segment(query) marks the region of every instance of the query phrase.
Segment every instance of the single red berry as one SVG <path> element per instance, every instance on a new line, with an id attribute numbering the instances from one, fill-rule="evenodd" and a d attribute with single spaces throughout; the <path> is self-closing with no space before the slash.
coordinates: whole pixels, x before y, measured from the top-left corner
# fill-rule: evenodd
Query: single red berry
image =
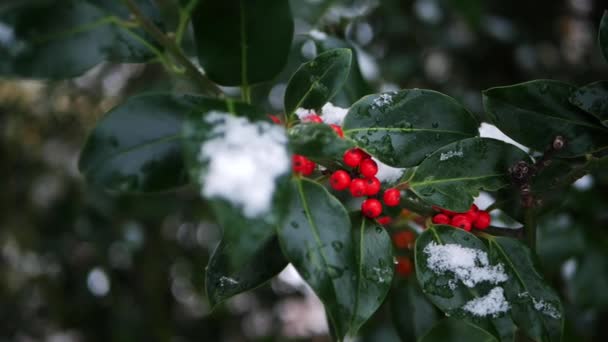
<path id="1" fill-rule="evenodd" d="M 470 220 L 471 222 L 475 222 L 477 219 L 479 215 L 479 211 L 478 207 L 474 204 L 472 204 L 470 208 L 465 214 Z"/>
<path id="2" fill-rule="evenodd" d="M 308 176 L 313 173 L 316 166 L 316 164 L 302 155 L 294 154 L 292 158 L 292 168 L 294 172 L 306 176 Z"/>
<path id="3" fill-rule="evenodd" d="M 379 216 L 382 212 L 382 204 L 376 199 L 372 198 L 368 198 L 362 203 L 361 208 L 363 215 L 369 218 L 375 218 Z"/>
<path id="4" fill-rule="evenodd" d="M 307 116 L 302 119 L 302 122 L 313 123 L 323 123 L 323 121 L 321 117 L 313 113 Z"/>
<path id="5" fill-rule="evenodd" d="M 340 138 L 344 138 L 344 134 L 342 129 L 339 125 L 333 124 L 330 125 L 330 126 L 336 133 Z"/>
<path id="6" fill-rule="evenodd" d="M 375 177 L 370 177 L 372 178 L 366 178 L 365 180 L 366 184 L 365 195 L 370 196 L 374 196 L 379 193 L 381 188 L 381 184 L 379 180 Z"/>
<path id="7" fill-rule="evenodd" d="M 302 175 L 307 176 L 311 175 L 314 171 L 316 167 L 316 163 L 308 159 L 306 159 L 304 170 L 303 169 Z"/>
<path id="8" fill-rule="evenodd" d="M 478 229 L 485 229 L 489 226 L 491 222 L 491 218 L 488 212 L 484 211 L 479 211 L 479 214 L 476 221 L 474 221 L 473 226 Z"/>
<path id="9" fill-rule="evenodd" d="M 351 178 L 349 174 L 345 171 L 343 170 L 339 170 L 334 172 L 331 176 L 329 181 L 331 186 L 334 190 L 341 191 L 347 189 L 351 183 Z"/>
<path id="10" fill-rule="evenodd" d="M 373 159 L 369 158 L 368 159 L 364 159 L 360 162 L 359 166 L 359 170 L 361 174 L 365 177 L 374 177 L 378 172 L 378 168 L 377 164 Z"/>
<path id="11" fill-rule="evenodd" d="M 407 248 L 411 246 L 415 240 L 415 235 L 412 231 L 408 230 L 404 230 L 396 233 L 392 236 L 393 243 L 394 243 L 396 247 L 404 249 L 405 248 Z"/>
<path id="12" fill-rule="evenodd" d="M 436 215 L 432 218 L 432 222 L 435 224 L 449 224 L 450 222 L 450 217 L 446 215 L 441 213 Z"/>
<path id="13" fill-rule="evenodd" d="M 272 122 L 276 124 L 280 124 L 282 123 L 280 118 L 278 116 L 270 114 L 267 115 Z"/>
<path id="14" fill-rule="evenodd" d="M 384 226 L 388 225 L 392 223 L 392 218 L 389 216 L 384 216 L 377 218 L 376 222 L 377 221 L 380 224 Z"/>
<path id="15" fill-rule="evenodd" d="M 400 199 L 400 195 L 401 197 L 400 191 L 394 188 L 389 188 L 384 191 L 383 198 L 384 203 L 388 206 L 395 206 L 399 205 Z"/>
<path id="16" fill-rule="evenodd" d="M 396 269 L 397 274 L 401 276 L 407 277 L 408 276 L 412 273 L 413 269 L 413 265 L 410 259 L 410 258 L 403 256 L 399 256 L 395 259 L 397 260 Z"/>
<path id="17" fill-rule="evenodd" d="M 364 179 L 358 178 L 352 180 L 349 186 L 349 189 L 353 197 L 361 197 L 365 195 L 366 189 L 366 183 Z"/>
<path id="18" fill-rule="evenodd" d="M 451 225 L 465 230 L 466 231 L 470 231 L 471 229 L 471 222 L 469 218 L 466 215 L 462 214 L 458 214 L 453 217 L 452 218 L 450 223 Z"/>
<path id="19" fill-rule="evenodd" d="M 355 148 L 356 153 L 360 154 L 362 158 L 362 160 L 371 158 L 371 156 L 367 153 L 361 149 L 359 148 Z"/>
<path id="20" fill-rule="evenodd" d="M 343 158 L 344 163 L 348 166 L 353 168 L 358 167 L 361 162 L 362 158 L 363 159 L 362 155 L 358 152 L 356 151 L 359 149 L 349 149 L 344 153 Z"/>

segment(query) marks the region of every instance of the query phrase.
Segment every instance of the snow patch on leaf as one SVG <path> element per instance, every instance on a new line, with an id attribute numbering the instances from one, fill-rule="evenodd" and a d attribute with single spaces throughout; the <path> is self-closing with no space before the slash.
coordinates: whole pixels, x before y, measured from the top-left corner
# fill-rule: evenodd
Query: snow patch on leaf
<path id="1" fill-rule="evenodd" d="M 468 301 L 462 308 L 463 310 L 468 312 L 477 317 L 484 317 L 491 316 L 495 318 L 501 313 L 507 312 L 510 308 L 510 304 L 506 299 L 504 295 L 504 289 L 501 287 L 494 287 L 487 295 Z"/>
<path id="2" fill-rule="evenodd" d="M 383 93 L 385 94 L 381 94 L 376 98 L 374 99 L 372 103 L 372 107 L 380 108 L 391 105 L 393 102 L 393 94 L 391 93 Z"/>
<path id="3" fill-rule="evenodd" d="M 454 157 L 463 157 L 464 155 L 463 151 L 447 151 L 449 152 L 441 153 L 440 157 L 440 161 L 444 161 L 450 159 Z"/>
<path id="4" fill-rule="evenodd" d="M 325 124 L 334 124 L 342 126 L 344 119 L 348 112 L 348 108 L 343 108 L 333 105 L 330 101 L 323 106 L 321 110 L 322 114 L 321 116 Z"/>
<path id="5" fill-rule="evenodd" d="M 533 297 L 528 292 L 518 293 L 518 298 L 526 298 L 531 299 L 534 309 L 552 318 L 556 319 L 560 319 L 561 315 L 559 311 L 555 306 L 548 302 L 542 299 L 538 299 Z"/>
<path id="6" fill-rule="evenodd" d="M 376 177 L 380 182 L 387 183 L 392 183 L 398 181 L 402 176 L 406 170 L 405 168 L 395 168 L 383 163 L 376 158 L 372 158 L 376 163 L 378 167 L 378 171 Z"/>
<path id="7" fill-rule="evenodd" d="M 226 200 L 236 206 L 242 208 L 244 215 L 251 218 L 260 216 L 270 211 L 277 178 L 289 172 L 290 168 L 290 158 L 287 149 L 287 138 L 283 129 L 278 126 L 263 122 L 252 123 L 247 119 L 220 112 L 211 112 L 205 117 L 205 121 L 212 125 L 211 138 L 202 144 L 198 158 L 200 162 L 208 166 L 201 172 L 199 181 L 203 185 L 201 191 L 202 196 L 206 198 L 220 198 Z"/>

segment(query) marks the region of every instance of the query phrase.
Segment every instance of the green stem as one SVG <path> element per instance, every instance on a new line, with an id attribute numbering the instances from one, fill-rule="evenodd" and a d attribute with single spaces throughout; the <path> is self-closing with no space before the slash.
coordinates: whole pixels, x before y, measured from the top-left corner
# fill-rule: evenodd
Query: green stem
<path id="1" fill-rule="evenodd" d="M 249 85 L 245 84 L 243 84 L 241 89 L 242 93 L 242 100 L 247 103 L 250 104 L 251 102 L 251 88 Z"/>
<path id="2" fill-rule="evenodd" d="M 536 215 L 535 211 L 533 207 L 529 208 L 524 208 L 524 231 L 526 238 L 527 243 L 529 248 L 534 252 L 536 251 L 536 232 L 537 228 Z"/>
<path id="3" fill-rule="evenodd" d="M 201 73 L 201 72 L 188 58 L 177 44 L 165 34 L 144 15 L 134 1 L 135 0 L 123 0 L 131 12 L 142 27 L 147 32 L 170 53 L 176 60 L 180 64 L 186 69 L 186 75 L 201 88 L 204 94 L 216 96 L 222 95 L 222 91 L 217 86 Z"/>
<path id="4" fill-rule="evenodd" d="M 176 32 L 176 36 L 175 41 L 176 39 L 177 44 L 181 44 L 190 20 L 192 13 L 198 4 L 199 0 L 190 0 L 186 6 L 186 7 L 179 9 L 179 21 L 178 26 Z"/>

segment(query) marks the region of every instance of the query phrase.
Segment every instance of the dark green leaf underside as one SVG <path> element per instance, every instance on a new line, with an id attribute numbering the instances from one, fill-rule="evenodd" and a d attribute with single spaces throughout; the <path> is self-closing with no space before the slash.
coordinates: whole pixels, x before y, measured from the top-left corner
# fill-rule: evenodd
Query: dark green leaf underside
<path id="1" fill-rule="evenodd" d="M 604 126 L 608 126 L 608 81 L 598 81 L 577 89 L 570 97 L 570 102 L 579 108 L 596 117 Z"/>

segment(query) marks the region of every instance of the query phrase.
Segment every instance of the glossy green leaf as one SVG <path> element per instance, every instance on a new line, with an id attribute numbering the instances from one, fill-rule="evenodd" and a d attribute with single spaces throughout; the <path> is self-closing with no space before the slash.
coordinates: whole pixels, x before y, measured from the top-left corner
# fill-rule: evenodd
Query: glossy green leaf
<path id="1" fill-rule="evenodd" d="M 283 270 L 288 264 L 282 253 L 272 226 L 269 230 L 272 235 L 260 238 L 253 236 L 254 240 L 248 243 L 257 244 L 256 248 L 246 253 L 240 249 L 239 240 L 230 241 L 225 237 L 215 250 L 206 269 L 206 293 L 212 307 L 235 295 L 258 287 Z M 239 229 L 242 240 L 252 238 L 250 229 Z M 236 263 L 238 259 L 241 263 Z"/>
<path id="2" fill-rule="evenodd" d="M 608 10 L 604 12 L 600 24 L 598 36 L 599 45 L 603 55 L 606 61 L 608 61 Z"/>
<path id="3" fill-rule="evenodd" d="M 593 115 L 599 119 L 604 126 L 608 126 L 608 81 L 598 81 L 577 89 L 570 97 L 570 102 L 579 108 Z"/>
<path id="4" fill-rule="evenodd" d="M 428 333 L 418 340 L 420 342 L 459 342 L 463 341 L 470 342 L 499 342 L 495 337 L 473 323 L 449 318 L 441 321 L 432 328 Z"/>
<path id="5" fill-rule="evenodd" d="M 19 7 L 0 16 L 0 22 L 8 22 L 14 31 L 14 36 L 7 40 L 0 41 L 0 52 L 3 56 L 0 65 L 0 74 L 21 76 L 22 77 L 59 79 L 78 76 L 104 60 L 116 62 L 141 62 L 149 60 L 158 49 L 140 30 L 132 27 L 127 28 L 123 23 L 129 15 L 120 5 L 110 5 L 106 2 L 90 0 L 86 1 L 67 0 L 58 5 L 52 1 L 41 1 Z M 153 19 L 157 12 L 147 1 L 146 6 L 142 6 L 142 10 Z"/>
<path id="6" fill-rule="evenodd" d="M 289 130 L 289 141 L 294 153 L 303 155 L 313 159 L 340 159 L 347 149 L 354 147 L 354 144 L 349 139 L 340 138 L 330 126 L 322 124 L 311 123 L 297 124 Z"/>
<path id="7" fill-rule="evenodd" d="M 163 191 L 186 184 L 188 177 L 181 157 L 182 143 L 181 129 L 185 115 L 196 107 L 197 98 L 164 94 L 148 94 L 132 97 L 110 111 L 98 122 L 88 138 L 80 157 L 79 168 L 89 182 L 113 191 L 145 192 Z"/>
<path id="8" fill-rule="evenodd" d="M 347 334 L 355 334 L 360 325 L 368 319 L 382 302 L 389 288 L 393 273 L 390 239 L 385 231 L 379 226 L 367 220 L 357 219 L 353 228 L 347 212 L 340 202 L 323 187 L 315 182 L 295 178 L 293 183 L 297 196 L 292 202 L 292 206 L 285 224 L 278 228 L 279 241 L 286 256 L 323 302 L 334 335 L 340 340 Z"/>
<path id="9" fill-rule="evenodd" d="M 566 145 L 557 155 L 564 157 L 574 157 L 608 148 L 608 129 L 601 126 L 588 114 L 583 112 L 568 101 L 572 93 L 576 91 L 576 87 L 562 82 L 549 80 L 537 80 L 510 86 L 491 88 L 483 92 L 484 107 L 493 124 L 506 134 L 515 140 L 538 151 L 544 151 L 553 141 L 556 136 L 565 137 Z"/>
<path id="10" fill-rule="evenodd" d="M 288 0 L 233 0 L 215 1 L 205 0 L 200 2 L 193 14 L 192 20 L 197 48 L 198 59 L 210 79 L 222 85 L 228 86 L 247 85 L 270 80 L 281 71 L 287 60 L 293 36 L 293 21 Z"/>
<path id="11" fill-rule="evenodd" d="M 511 181 L 508 172 L 509 167 L 521 160 L 530 160 L 526 153 L 514 146 L 495 139 L 485 138 L 468 138 L 448 145 L 436 151 L 423 161 L 407 181 L 411 190 L 420 197 L 431 204 L 454 211 L 461 212 L 467 211 L 480 190 L 495 191 L 509 185 Z"/>
<path id="12" fill-rule="evenodd" d="M 455 141 L 476 136 L 478 132 L 477 127 L 478 123 L 468 111 L 452 98 L 434 91 L 414 89 L 366 96 L 352 105 L 345 119 L 343 127 L 345 135 L 353 139 L 357 144 L 388 165 L 402 167 L 411 167 L 419 164 L 429 155 L 442 147 Z"/>
<path id="13" fill-rule="evenodd" d="M 404 281 L 397 282 L 391 291 L 389 301 L 391 310 L 391 314 L 394 326 L 403 341 L 413 340 L 417 340 L 427 333 L 439 319 L 438 312 L 425 296 L 422 292 L 419 286 L 413 277 Z"/>
<path id="14" fill-rule="evenodd" d="M 302 65 L 293 75 L 289 81 L 285 92 L 284 105 L 286 113 L 292 113 L 298 108 L 314 109 L 318 110 L 334 96 L 342 86 L 346 80 L 351 66 L 352 54 L 349 49 L 333 49 L 322 53 L 312 60 Z"/>
<path id="15" fill-rule="evenodd" d="M 505 296 L 511 305 L 511 316 L 517 326 L 531 338 L 537 341 L 561 341 L 563 329 L 563 310 L 559 296 L 544 280 L 536 264 L 535 257 L 527 247 L 517 240 L 512 238 L 487 236 L 490 260 L 494 263 L 500 262 L 504 265 L 509 278 L 504 285 Z"/>

